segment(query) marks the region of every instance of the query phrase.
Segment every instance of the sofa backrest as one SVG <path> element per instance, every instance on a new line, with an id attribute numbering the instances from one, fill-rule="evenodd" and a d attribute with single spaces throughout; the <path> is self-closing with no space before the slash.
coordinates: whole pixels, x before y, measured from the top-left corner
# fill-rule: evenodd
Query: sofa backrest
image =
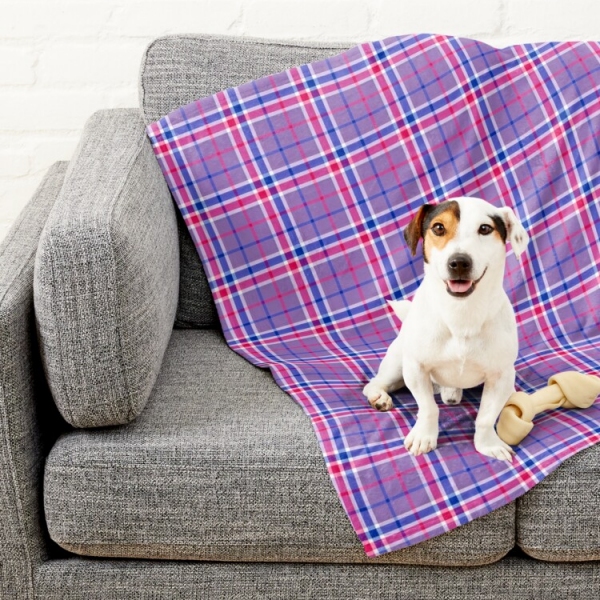
<path id="1" fill-rule="evenodd" d="M 146 124 L 155 121 L 176 108 L 192 101 L 264 76 L 334 55 L 346 49 L 347 45 L 311 45 L 251 39 L 228 38 L 197 35 L 178 35 L 159 38 L 150 44 L 144 55 L 140 76 L 140 98 L 141 108 Z M 175 326 L 184 327 L 214 327 L 218 325 L 218 320 L 204 271 L 191 238 L 181 218 L 179 218 L 180 256 L 180 296 Z"/>

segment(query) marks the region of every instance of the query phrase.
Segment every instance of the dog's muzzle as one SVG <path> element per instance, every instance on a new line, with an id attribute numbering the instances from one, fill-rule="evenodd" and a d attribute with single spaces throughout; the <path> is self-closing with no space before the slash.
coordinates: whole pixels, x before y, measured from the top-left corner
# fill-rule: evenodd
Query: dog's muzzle
<path id="1" fill-rule="evenodd" d="M 457 253 L 451 256 L 448 261 L 447 266 L 450 276 L 446 283 L 447 290 L 449 294 L 455 297 L 467 297 L 474 291 L 476 286 L 486 273 L 487 267 L 479 279 L 473 280 L 471 276 L 473 264 L 471 257 L 466 254 Z"/>

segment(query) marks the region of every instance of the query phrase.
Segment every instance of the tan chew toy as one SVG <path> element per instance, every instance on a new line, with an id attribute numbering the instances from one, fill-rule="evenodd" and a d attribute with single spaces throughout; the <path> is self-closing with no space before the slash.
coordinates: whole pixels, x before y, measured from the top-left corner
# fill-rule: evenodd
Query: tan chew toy
<path id="1" fill-rule="evenodd" d="M 497 425 L 497 432 L 500 438 L 509 445 L 519 444 L 530 432 L 534 426 L 533 421 L 534 416 L 544 411 L 561 407 L 568 408 L 588 408 L 593 404 L 600 392 L 600 377 L 569 371 L 557 374 L 550 378 L 547 387 L 541 389 L 530 395 L 523 392 L 516 392 L 512 394 L 500 415 Z"/>

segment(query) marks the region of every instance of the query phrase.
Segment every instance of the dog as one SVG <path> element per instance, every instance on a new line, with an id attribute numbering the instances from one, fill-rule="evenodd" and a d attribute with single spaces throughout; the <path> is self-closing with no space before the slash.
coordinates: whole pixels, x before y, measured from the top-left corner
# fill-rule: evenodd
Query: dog
<path id="1" fill-rule="evenodd" d="M 389 393 L 406 385 L 416 400 L 418 407 L 417 421 L 404 441 L 404 447 L 416 457 L 437 447 L 439 410 L 433 393 L 439 390 L 443 402 L 448 405 L 459 404 L 463 389 L 483 385 L 482 397 L 475 423 L 474 446 L 483 455 L 510 462 L 514 453 L 511 447 L 500 439 L 494 428 L 497 418 L 514 390 L 518 343 L 516 321 L 511 304 L 502 287 L 507 241 L 518 260 L 529 242 L 529 236 L 511 209 L 507 207 L 498 208 L 479 198 L 457 197 L 435 204 L 422 205 L 403 233 L 412 255 L 416 255 L 419 239 L 423 241 L 424 277 L 411 302 L 403 301 L 389 303 L 403 322 L 399 334 L 389 347 L 376 374 L 363 389 L 371 406 L 381 411 L 391 410 L 393 404 Z"/>

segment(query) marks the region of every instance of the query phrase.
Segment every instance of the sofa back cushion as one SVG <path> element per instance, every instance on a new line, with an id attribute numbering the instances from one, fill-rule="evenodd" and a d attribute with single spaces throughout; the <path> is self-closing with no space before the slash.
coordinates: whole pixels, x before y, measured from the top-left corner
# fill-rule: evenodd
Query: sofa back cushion
<path id="1" fill-rule="evenodd" d="M 169 191 L 155 158 L 138 109 L 100 111 L 91 117 L 84 130 L 81 141 L 69 165 L 61 191 L 49 215 L 38 245 L 34 274 L 34 303 L 43 364 L 54 400 L 63 417 L 75 427 L 95 427 L 126 423 L 138 415 L 148 400 L 172 332 L 178 296 L 179 270 L 179 252 L 175 212 Z"/>
<path id="2" fill-rule="evenodd" d="M 185 105 L 195 100 L 264 76 L 334 55 L 346 49 L 348 45 L 309 45 L 249 39 L 226 38 L 196 35 L 178 35 L 159 38 L 150 44 L 145 53 L 140 76 L 140 98 L 142 113 L 147 124 L 155 121 L 181 105 Z M 192 240 L 183 222 L 179 218 L 180 257 L 180 294 L 176 322 L 176 326 L 197 328 L 217 326 L 218 320 L 207 280 Z"/>

